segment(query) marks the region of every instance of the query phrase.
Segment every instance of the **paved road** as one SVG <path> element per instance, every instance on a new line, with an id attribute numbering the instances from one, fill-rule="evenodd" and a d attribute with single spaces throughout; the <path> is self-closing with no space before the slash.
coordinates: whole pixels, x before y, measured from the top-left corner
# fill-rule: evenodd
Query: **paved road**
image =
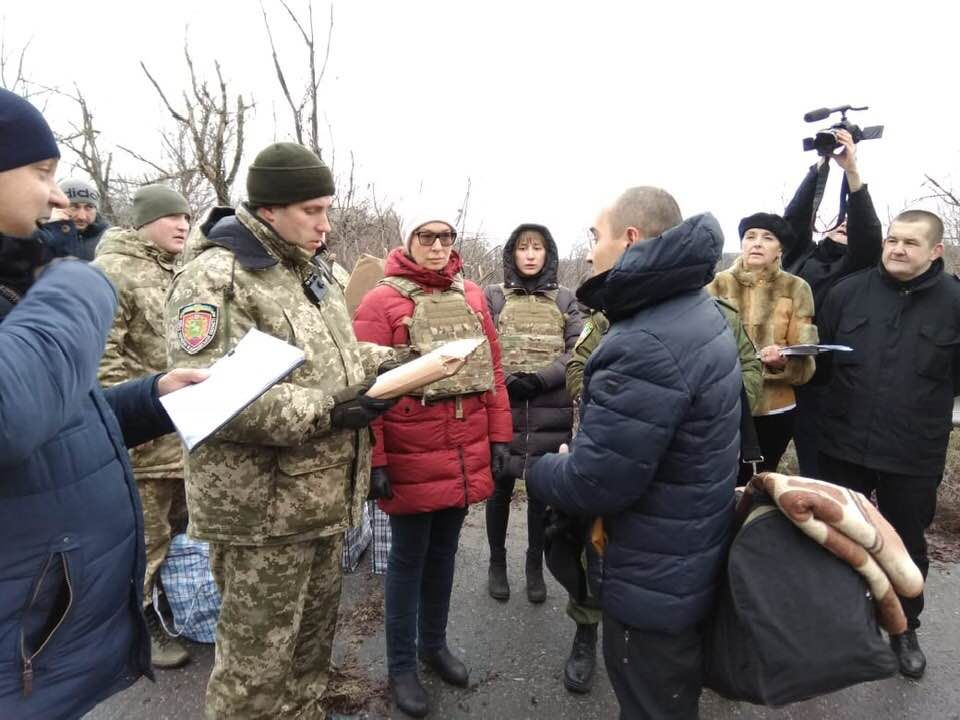
<path id="1" fill-rule="evenodd" d="M 423 676 L 433 704 L 432 718 L 587 720 L 617 718 L 617 702 L 604 672 L 588 697 L 576 697 L 562 689 L 562 669 L 574 627 L 564 614 L 565 596 L 551 577 L 547 602 L 541 606 L 530 606 L 522 592 L 523 543 L 525 512 L 514 511 L 509 556 L 514 595 L 505 605 L 490 599 L 485 590 L 487 553 L 482 508 L 474 508 L 467 520 L 460 549 L 449 627 L 450 645 L 471 666 L 471 688 L 461 690 L 448 687 L 430 675 Z M 928 583 L 928 604 L 920 636 L 929 660 L 928 674 L 920 683 L 900 678 L 862 685 L 811 701 L 776 710 L 725 701 L 706 691 L 701 702 L 702 720 L 901 720 L 960 720 L 960 565 L 934 564 Z M 388 706 L 385 697 L 385 651 L 380 614 L 383 581 L 364 569 L 346 578 L 335 658 L 346 671 L 344 714 L 373 719 L 406 717 Z M 203 690 L 212 662 L 212 648 L 196 646 L 196 661 L 183 670 L 160 672 L 157 685 L 144 681 L 98 707 L 85 720 L 201 720 Z"/>

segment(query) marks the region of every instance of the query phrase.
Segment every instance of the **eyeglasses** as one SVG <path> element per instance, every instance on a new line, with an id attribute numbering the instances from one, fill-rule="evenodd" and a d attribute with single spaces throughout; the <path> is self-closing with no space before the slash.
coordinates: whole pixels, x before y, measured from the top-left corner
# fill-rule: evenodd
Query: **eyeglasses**
<path id="1" fill-rule="evenodd" d="M 438 233 L 427 230 L 420 230 L 413 233 L 417 238 L 420 245 L 427 247 L 432 247 L 437 239 L 443 247 L 450 247 L 455 241 L 457 237 L 456 231 L 451 230 Z"/>

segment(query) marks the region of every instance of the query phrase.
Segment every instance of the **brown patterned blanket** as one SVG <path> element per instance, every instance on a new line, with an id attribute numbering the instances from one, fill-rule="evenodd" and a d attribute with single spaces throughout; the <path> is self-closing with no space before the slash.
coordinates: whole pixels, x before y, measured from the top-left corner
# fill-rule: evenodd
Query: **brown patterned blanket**
<path id="1" fill-rule="evenodd" d="M 923 591 L 923 577 L 908 554 L 898 534 L 866 497 L 860 493 L 823 481 L 768 472 L 757 474 L 747 486 L 738 506 L 738 515 L 742 520 L 750 510 L 752 493 L 757 490 L 766 493 L 792 522 L 806 534 L 859 572 L 866 580 L 876 603 L 880 625 L 892 636 L 906 631 L 906 620 L 898 596 L 915 597 Z"/>

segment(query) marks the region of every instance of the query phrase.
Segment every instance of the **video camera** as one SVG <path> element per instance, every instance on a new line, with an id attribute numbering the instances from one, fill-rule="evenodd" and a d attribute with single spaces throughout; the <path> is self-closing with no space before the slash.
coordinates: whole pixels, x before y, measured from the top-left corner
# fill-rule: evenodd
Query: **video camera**
<path id="1" fill-rule="evenodd" d="M 803 147 L 804 151 L 816 150 L 820 156 L 830 156 L 840 145 L 836 138 L 836 132 L 841 129 L 848 131 L 851 135 L 855 144 L 862 140 L 877 139 L 882 137 L 884 126 L 872 126 L 861 128 L 847 119 L 846 115 L 847 111 L 858 111 L 867 110 L 868 106 L 858 107 L 846 105 L 833 108 L 822 108 L 811 111 L 804 115 L 804 122 L 816 122 L 825 119 L 838 111 L 841 115 L 841 121 L 817 132 L 813 138 L 803 138 Z"/>

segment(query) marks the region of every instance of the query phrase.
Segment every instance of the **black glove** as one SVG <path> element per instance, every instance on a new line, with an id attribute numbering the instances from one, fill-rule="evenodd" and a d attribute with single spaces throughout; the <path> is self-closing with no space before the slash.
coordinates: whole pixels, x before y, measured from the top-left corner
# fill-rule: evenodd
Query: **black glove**
<path id="1" fill-rule="evenodd" d="M 385 373 L 400 367 L 403 363 L 395 360 L 386 360 L 378 366 L 376 374 L 379 376 Z"/>
<path id="2" fill-rule="evenodd" d="M 371 470 L 370 485 L 368 496 L 368 500 L 387 499 L 391 499 L 394 497 L 388 472 L 386 467 L 376 467 Z"/>
<path id="3" fill-rule="evenodd" d="M 361 382 L 334 393 L 333 398 L 335 403 L 330 413 L 331 417 L 331 426 L 336 429 L 358 430 L 368 426 L 370 422 L 376 418 L 395 404 L 396 399 L 377 399 L 370 397 L 365 394 L 372 386 L 375 379 L 372 375 Z"/>
<path id="4" fill-rule="evenodd" d="M 507 378 L 506 383 L 508 394 L 511 399 L 521 401 L 530 399 L 542 393 L 544 389 L 544 385 L 543 381 L 537 373 L 518 372 L 512 374 Z"/>
<path id="5" fill-rule="evenodd" d="M 495 481 L 500 479 L 506 473 L 509 456 L 509 443 L 490 443 L 491 455 L 491 472 Z"/>

